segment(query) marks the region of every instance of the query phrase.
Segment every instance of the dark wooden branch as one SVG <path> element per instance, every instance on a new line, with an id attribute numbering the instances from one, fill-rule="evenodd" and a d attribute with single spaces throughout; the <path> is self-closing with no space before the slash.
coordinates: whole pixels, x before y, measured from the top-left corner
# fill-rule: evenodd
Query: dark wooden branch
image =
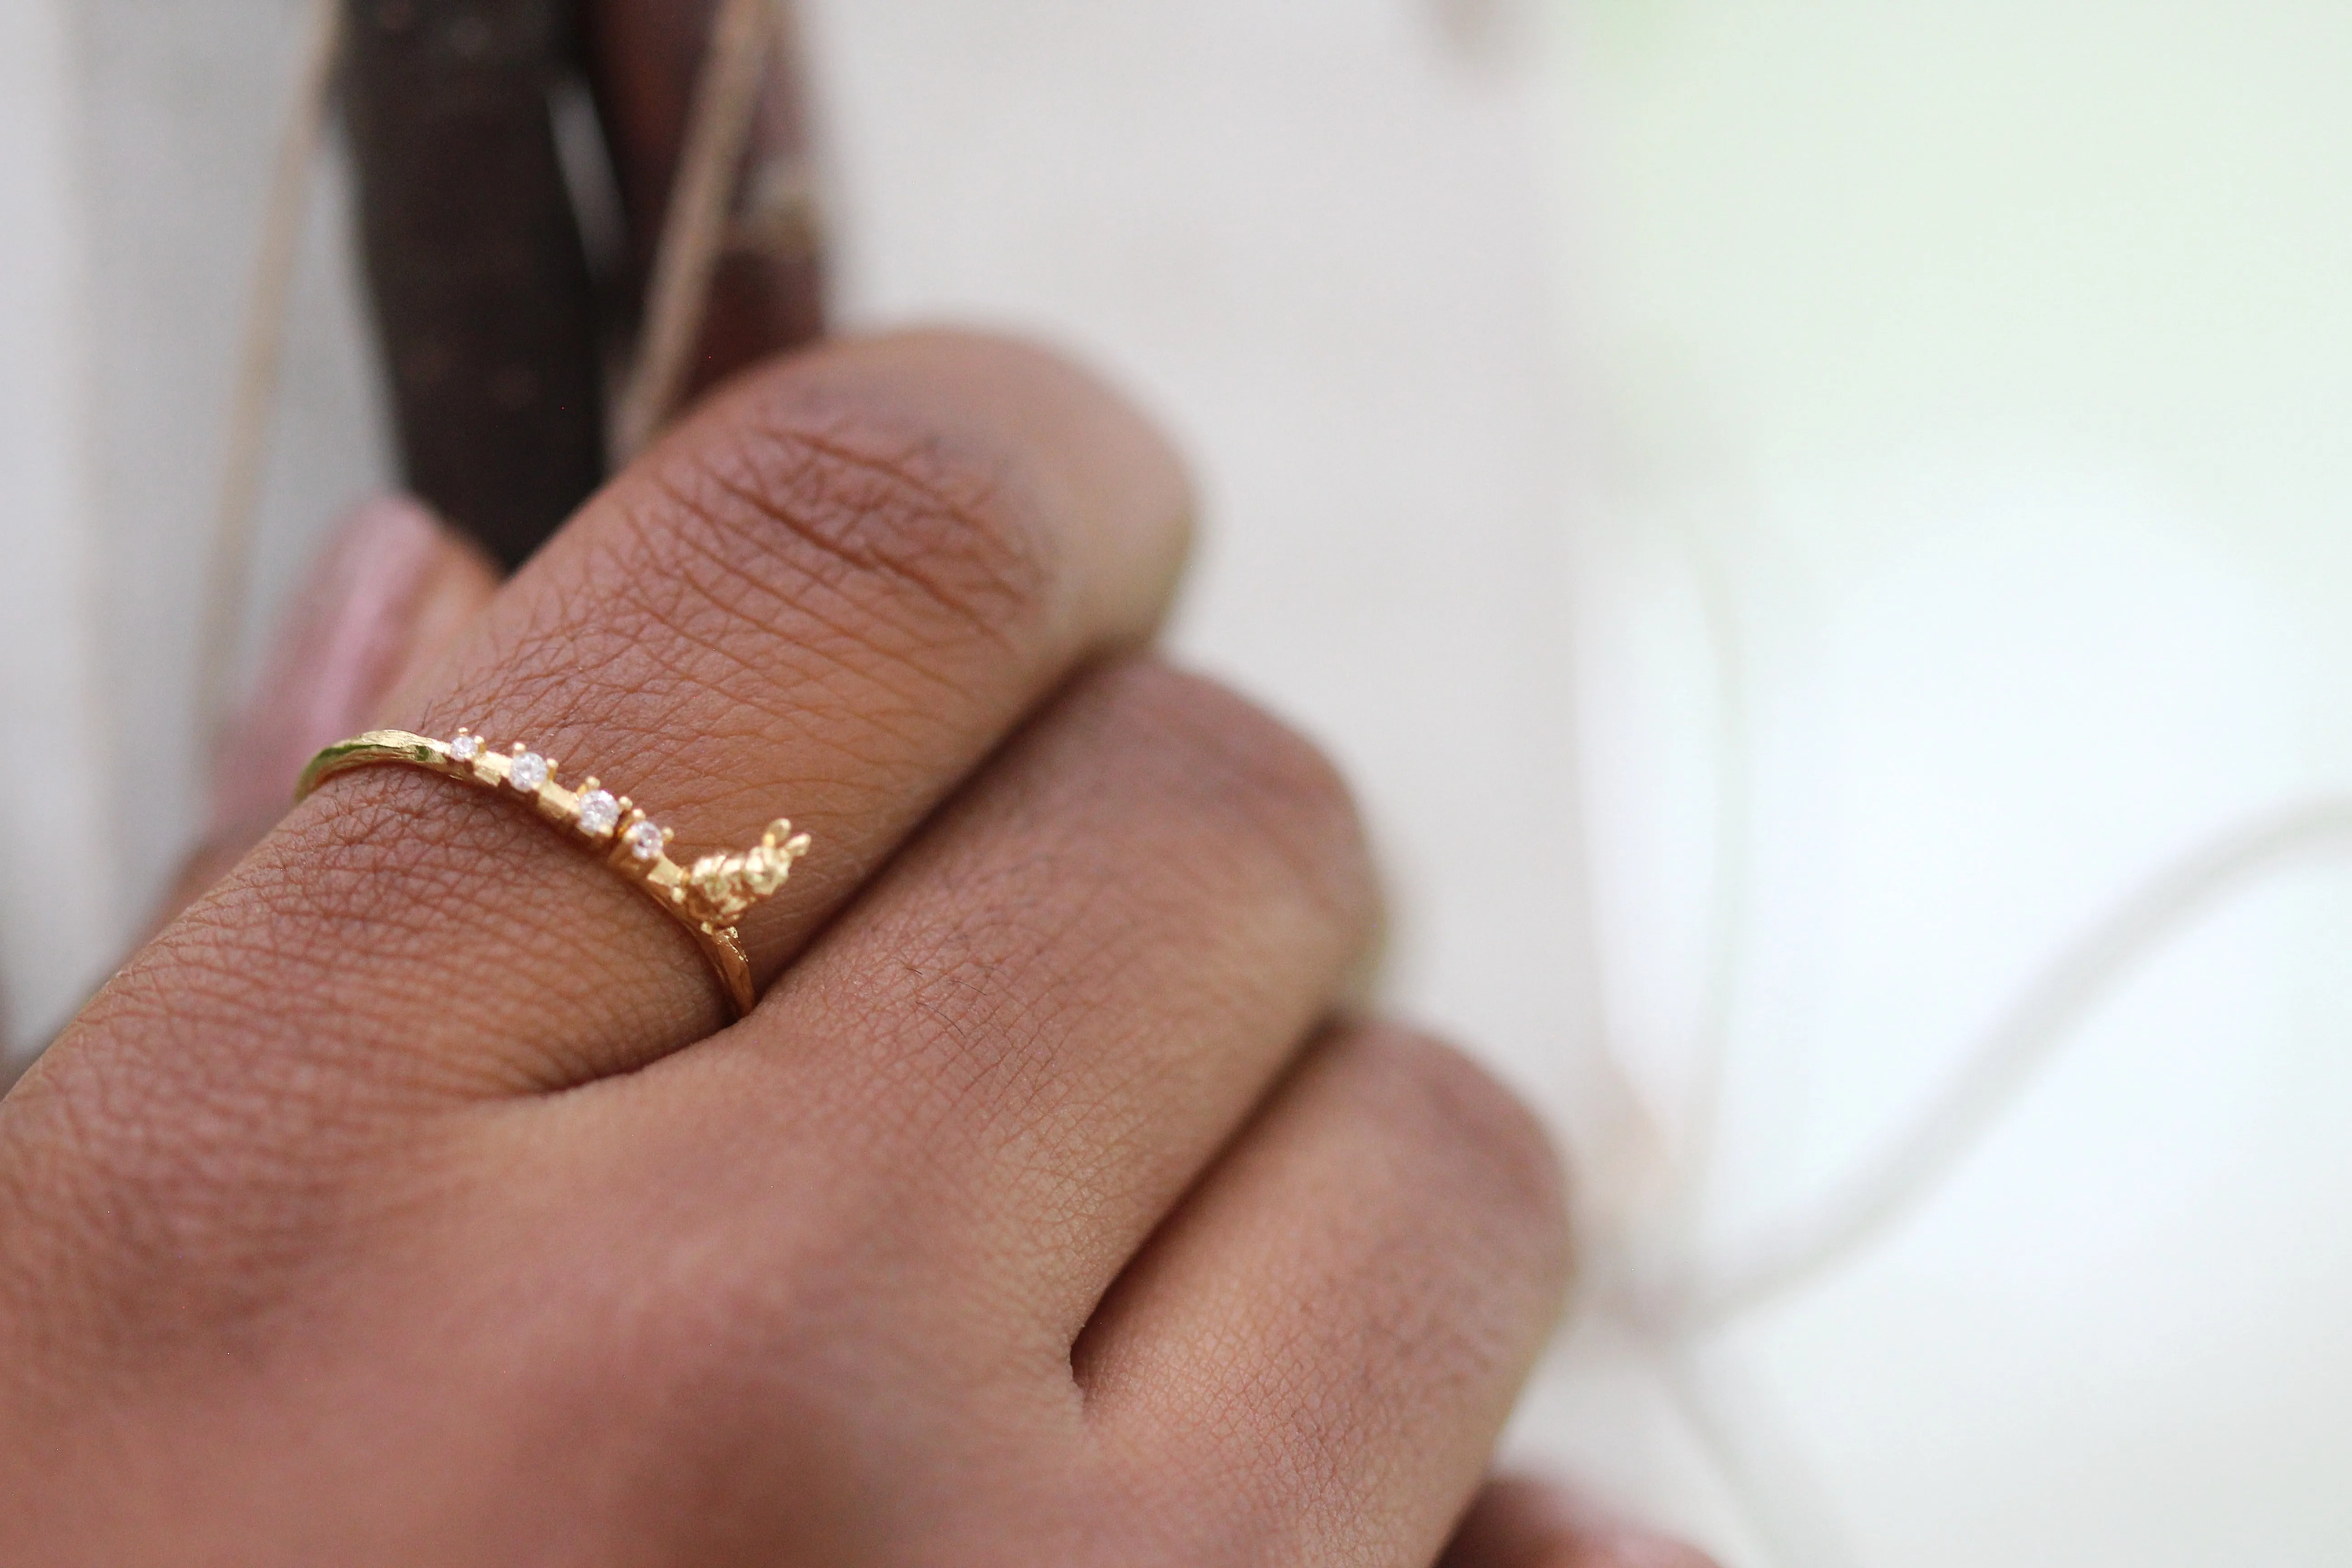
<path id="1" fill-rule="evenodd" d="M 364 260 L 395 406 L 399 446 L 408 485 L 510 567 L 520 562 L 599 485 L 604 474 L 604 382 L 594 285 L 555 142 L 549 93 L 577 54 L 571 0 L 348 0 L 347 116 L 360 195 Z"/>

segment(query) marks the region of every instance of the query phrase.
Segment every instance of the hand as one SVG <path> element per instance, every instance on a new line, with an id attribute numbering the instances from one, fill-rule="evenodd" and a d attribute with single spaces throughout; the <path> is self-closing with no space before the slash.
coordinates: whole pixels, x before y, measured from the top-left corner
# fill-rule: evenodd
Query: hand
<path id="1" fill-rule="evenodd" d="M 1474 1491 L 1498 1425 L 1556 1313 L 1569 1263 L 1556 1165 L 1527 1113 L 1461 1056 L 1402 1027 L 1332 1016 L 1376 919 L 1372 879 L 1343 789 L 1311 748 L 1237 698 L 1139 655 L 1176 576 L 1188 500 L 1174 462 L 1130 412 L 1055 361 L 976 340 L 932 336 L 832 348 L 740 383 L 622 477 L 392 699 L 387 721 L 445 736 L 465 722 L 615 780 L 698 847 L 741 843 L 788 811 L 818 848 L 743 929 L 766 998 L 733 1028 L 694 948 L 657 910 L 521 807 L 397 767 L 332 779 L 135 955 L 0 1110 L 0 1505 L 15 1555 L 40 1563 L 1431 1563 Z M 1528 1562 L 1594 1562 L 1570 1526 Z"/>

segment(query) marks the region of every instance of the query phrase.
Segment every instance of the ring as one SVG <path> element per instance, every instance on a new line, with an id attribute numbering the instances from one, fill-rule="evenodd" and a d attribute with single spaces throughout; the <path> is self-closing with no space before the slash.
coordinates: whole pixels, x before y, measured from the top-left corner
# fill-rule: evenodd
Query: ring
<path id="1" fill-rule="evenodd" d="M 556 783 L 557 763 L 516 742 L 506 754 L 493 751 L 485 738 L 462 727 L 446 742 L 402 731 L 379 729 L 331 745 L 318 752 L 304 768 L 294 796 L 299 804 L 330 776 L 353 768 L 389 763 L 409 765 L 494 790 L 508 789 L 532 801 L 541 815 L 604 853 L 604 862 L 683 926 L 695 940 L 723 984 L 735 1019 L 747 1015 L 755 999 L 750 964 L 734 925 L 743 913 L 778 890 L 812 842 L 782 818 L 769 824 L 759 844 L 742 851 L 705 854 L 683 868 L 666 853 L 672 835 L 624 795 L 615 796 L 591 775 L 576 792 Z"/>

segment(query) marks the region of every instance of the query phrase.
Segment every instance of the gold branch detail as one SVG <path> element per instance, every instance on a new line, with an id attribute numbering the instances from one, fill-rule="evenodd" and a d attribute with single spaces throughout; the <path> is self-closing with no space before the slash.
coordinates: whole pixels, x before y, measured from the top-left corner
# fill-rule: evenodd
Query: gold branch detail
<path id="1" fill-rule="evenodd" d="M 707 854 L 695 860 L 686 878 L 686 908 L 698 919 L 720 926 L 730 926 L 752 906 L 777 891 L 788 879 L 793 861 L 808 850 L 811 840 L 807 834 L 793 835 L 790 820 L 779 819 L 768 825 L 759 844 L 740 852 Z"/>

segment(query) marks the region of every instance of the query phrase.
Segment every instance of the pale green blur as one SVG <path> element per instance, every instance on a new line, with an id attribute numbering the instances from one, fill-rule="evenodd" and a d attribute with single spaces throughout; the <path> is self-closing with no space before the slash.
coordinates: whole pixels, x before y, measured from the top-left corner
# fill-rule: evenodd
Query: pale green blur
<path id="1" fill-rule="evenodd" d="M 1722 1238 L 1802 1204 L 1929 1097 L 2038 963 L 2149 873 L 2234 822 L 2352 783 L 2352 15 L 2342 4 L 1560 0 L 1551 9 L 1543 110 L 1561 314 L 1585 405 L 1577 427 L 1591 574 L 1586 715 L 1598 875 L 1619 1045 L 1668 1125 L 1686 1110 L 1704 961 L 1715 776 L 1733 780 L 1741 952 L 1708 1234 Z M 1869 1258 L 1705 1350 L 1743 1368 L 1789 1517 L 1759 1528 L 1685 1448 L 1660 1439 L 1646 1488 L 1741 1561 L 1767 1562 L 1775 1530 L 1803 1561 L 1896 1566 L 2352 1561 L 2352 1361 L 2337 1329 L 2352 1282 L 2352 867 L 2337 862 L 2266 883 L 2171 944 L 2085 1028 L 1940 1193 Z M 1733 695 L 1705 646 L 1712 577 Z"/>

